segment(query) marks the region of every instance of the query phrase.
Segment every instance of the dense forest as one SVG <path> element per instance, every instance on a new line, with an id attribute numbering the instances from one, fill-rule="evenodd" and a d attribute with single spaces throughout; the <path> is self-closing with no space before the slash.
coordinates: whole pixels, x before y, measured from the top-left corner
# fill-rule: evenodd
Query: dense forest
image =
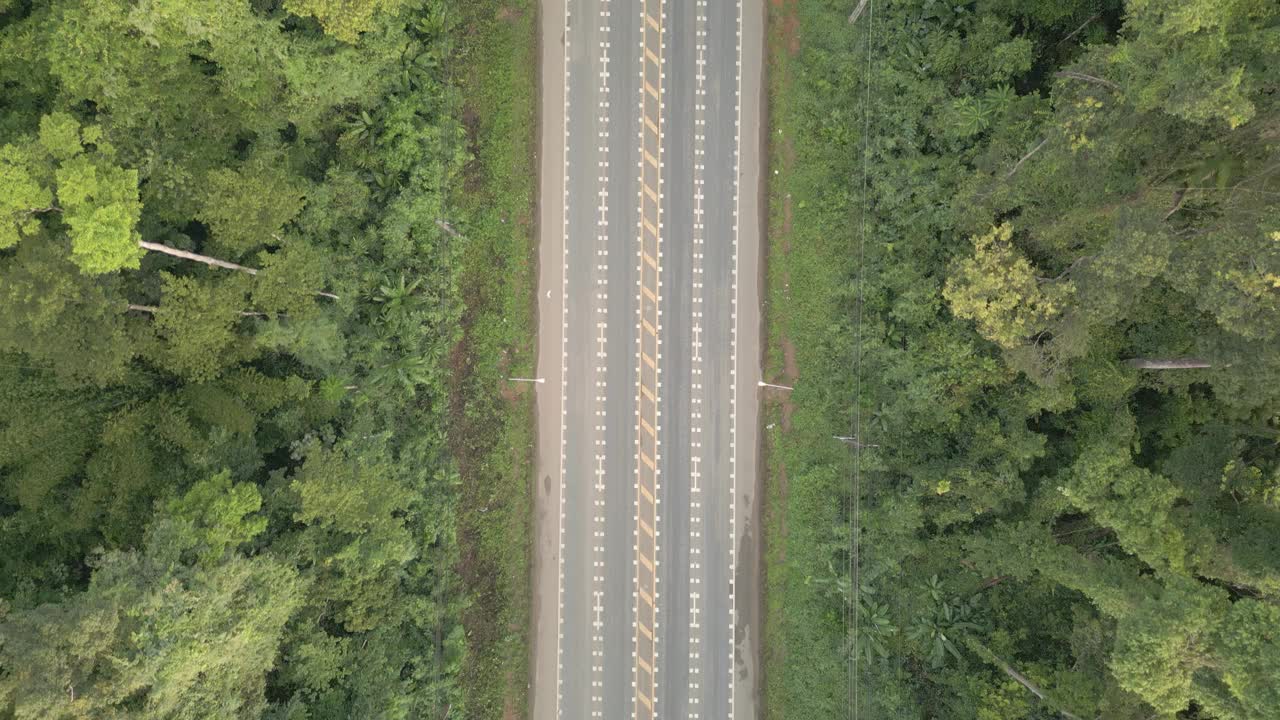
<path id="1" fill-rule="evenodd" d="M 771 379 L 794 379 L 796 391 L 768 412 L 766 700 L 769 718 L 917 718 L 1003 720 L 1018 718 L 1256 720 L 1280 717 L 1280 73 L 1280 5 L 1270 0 L 870 0 L 779 0 L 770 4 L 772 207 L 768 310 Z"/>
<path id="2" fill-rule="evenodd" d="M 484 165 L 493 117 L 477 118 L 472 96 L 511 90 L 501 68 L 533 46 L 528 15 L 498 18 L 498 2 L 453 3 L 436 0 L 0 0 L 0 591 L 0 718 L 424 718 L 501 716 L 505 681 L 523 687 L 523 628 L 498 626 L 526 606 L 499 583 L 525 572 L 522 529 L 502 544 L 505 566 L 457 538 L 479 531 L 466 518 L 492 509 L 485 522 L 524 521 L 518 501 L 508 512 L 484 495 L 513 471 L 487 466 L 489 447 L 458 433 L 477 429 L 504 438 L 492 361 L 471 358 L 472 345 L 496 357 L 530 327 L 517 312 L 501 334 L 486 329 L 504 300 L 468 287 L 506 262 L 499 250 L 522 262 L 521 229 L 500 214 L 530 203 L 519 131 L 499 143 L 514 161 Z M 460 483 L 464 455 L 477 482 Z M 508 199 L 478 207 L 495 190 Z"/>

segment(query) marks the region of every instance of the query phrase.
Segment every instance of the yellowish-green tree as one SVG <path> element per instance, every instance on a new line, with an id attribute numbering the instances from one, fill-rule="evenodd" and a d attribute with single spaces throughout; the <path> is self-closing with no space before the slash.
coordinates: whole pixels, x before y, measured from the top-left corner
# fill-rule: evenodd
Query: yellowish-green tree
<path id="1" fill-rule="evenodd" d="M 1007 223 L 993 228 L 988 233 L 972 238 L 973 255 L 961 261 L 943 293 L 957 317 L 974 321 L 983 336 L 1005 349 L 1012 349 L 1034 341 L 1036 336 L 1050 330 L 1052 322 L 1061 316 L 1074 291 L 1071 281 L 1059 282 L 1038 277 L 1032 265 L 1013 243 L 1013 226 Z"/>

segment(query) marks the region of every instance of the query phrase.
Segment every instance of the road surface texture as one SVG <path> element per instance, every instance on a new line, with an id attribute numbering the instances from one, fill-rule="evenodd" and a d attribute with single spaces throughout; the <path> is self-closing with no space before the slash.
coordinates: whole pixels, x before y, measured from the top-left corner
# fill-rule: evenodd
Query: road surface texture
<path id="1" fill-rule="evenodd" d="M 763 7 L 760 0 L 544 0 L 542 7 L 542 107 L 540 235 L 539 466 L 533 690 L 534 720 L 755 718 L 758 632 L 757 383 L 759 376 L 759 181 Z"/>

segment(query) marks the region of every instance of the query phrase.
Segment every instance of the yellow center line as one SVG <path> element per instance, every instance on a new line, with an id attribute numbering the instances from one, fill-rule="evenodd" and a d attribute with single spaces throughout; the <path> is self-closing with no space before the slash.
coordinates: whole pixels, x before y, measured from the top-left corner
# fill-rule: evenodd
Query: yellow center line
<path id="1" fill-rule="evenodd" d="M 641 412 L 637 426 L 637 462 L 636 625 L 634 641 L 636 650 L 634 717 L 638 720 L 653 720 L 656 700 L 656 665 L 657 525 L 658 468 L 656 464 L 658 449 L 659 370 L 656 359 L 660 354 L 659 288 L 661 235 L 659 228 L 662 143 L 661 138 L 662 0 L 642 0 L 642 13 L 646 21 L 642 29 L 641 114 L 647 137 L 641 139 L 641 173 L 639 249 L 641 297 L 637 329 L 639 341 L 637 405 Z"/>
<path id="2" fill-rule="evenodd" d="M 650 435 L 654 434 L 654 428 L 648 423 L 644 417 L 641 417 L 640 420 L 641 430 L 646 434 Z M 645 487 L 642 483 L 641 488 Z"/>

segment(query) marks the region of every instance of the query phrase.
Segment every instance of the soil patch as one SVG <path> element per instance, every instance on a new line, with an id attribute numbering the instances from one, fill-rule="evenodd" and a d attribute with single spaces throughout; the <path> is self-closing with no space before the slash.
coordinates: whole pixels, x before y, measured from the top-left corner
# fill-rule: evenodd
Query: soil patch
<path id="1" fill-rule="evenodd" d="M 523 388 L 516 386 L 510 383 L 504 385 L 500 391 L 501 396 L 506 403 L 514 405 L 516 401 L 523 395 Z"/>
<path id="2" fill-rule="evenodd" d="M 789 490 L 789 480 L 785 464 L 781 460 L 778 464 L 777 480 L 778 484 L 778 501 L 781 508 L 785 509 L 788 500 Z M 778 523 L 778 537 L 785 539 L 788 531 L 787 522 L 787 514 L 784 510 L 777 513 Z M 785 542 L 779 542 L 777 549 L 777 559 L 781 565 L 786 562 L 786 547 Z"/>
<path id="3" fill-rule="evenodd" d="M 479 160 L 479 148 L 480 118 L 478 112 L 469 102 L 464 108 L 461 119 L 467 139 L 467 155 L 469 159 L 463 166 L 463 188 L 469 194 L 482 192 L 484 179 L 483 167 Z"/>
<path id="4" fill-rule="evenodd" d="M 790 243 L 790 237 L 793 221 L 792 195 L 788 193 L 784 196 L 783 209 L 783 221 L 781 234 L 782 250 L 784 255 L 788 254 L 791 248 Z M 783 166 L 789 170 L 791 166 L 791 162 L 785 158 L 785 149 Z M 790 140 L 784 141 L 784 147 L 790 145 Z"/>
<path id="5" fill-rule="evenodd" d="M 785 189 L 796 162 L 796 152 L 781 102 L 789 96 L 793 80 L 789 60 L 800 51 L 800 29 L 799 0 L 770 0 L 768 39 L 768 104 L 770 122 L 767 137 L 774 172 L 764 171 L 770 185 L 769 227 L 771 235 L 766 263 L 778 272 L 770 284 L 765 322 L 767 336 L 765 341 L 772 358 L 780 348 L 782 359 L 780 384 L 793 385 L 799 374 L 796 346 L 786 334 L 790 282 L 789 261 L 794 215 L 792 196 Z M 764 514 L 766 532 L 761 544 L 765 560 L 762 604 L 764 623 L 761 683 L 762 717 L 781 720 L 782 698 L 769 696 L 782 689 L 780 682 L 789 655 L 782 606 L 786 597 L 789 525 L 789 478 L 781 454 L 782 437 L 790 432 L 795 406 L 790 393 L 780 393 L 770 399 L 780 411 L 778 434 L 766 438 L 762 451 L 774 461 L 761 463 L 767 469 Z"/>
<path id="6" fill-rule="evenodd" d="M 788 531 L 786 506 L 788 502 L 789 482 L 785 464 L 780 461 L 770 483 L 777 482 L 776 493 L 770 491 L 768 501 L 772 505 L 765 510 L 768 516 L 776 519 L 776 526 L 772 527 L 767 542 L 762 551 L 768 559 L 765 564 L 762 588 L 769 587 L 771 583 L 777 583 L 778 579 L 770 579 L 770 567 L 780 569 L 785 568 L 787 560 L 786 540 Z M 762 649 L 766 669 L 785 667 L 788 654 L 785 635 L 780 626 L 780 614 L 777 609 L 768 610 L 768 601 L 771 594 L 778 599 L 786 594 L 775 588 L 765 593 L 763 605 L 766 609 L 765 620 L 767 640 Z M 786 572 L 778 572 L 779 577 L 785 582 Z M 761 689 L 767 688 L 767 681 L 762 680 Z M 769 713 L 767 703 L 764 712 L 767 717 Z"/>
<path id="7" fill-rule="evenodd" d="M 795 381 L 798 377 L 798 365 L 795 345 L 788 338 L 784 337 L 781 340 L 784 353 L 784 376 L 787 381 Z"/>
<path id="8" fill-rule="evenodd" d="M 783 349 L 784 363 L 784 382 L 791 385 L 798 377 L 798 368 L 795 344 L 787 337 L 780 334 L 780 343 Z M 782 412 L 781 423 L 783 432 L 788 432 L 791 427 L 791 416 L 796 406 L 789 392 L 780 402 Z M 785 489 L 785 479 L 782 485 Z"/>
<path id="9" fill-rule="evenodd" d="M 800 47 L 800 21 L 798 9 L 799 0 L 774 0 L 774 6 L 779 7 L 785 7 L 781 25 L 782 39 L 789 55 L 793 57 L 798 54 Z"/>

